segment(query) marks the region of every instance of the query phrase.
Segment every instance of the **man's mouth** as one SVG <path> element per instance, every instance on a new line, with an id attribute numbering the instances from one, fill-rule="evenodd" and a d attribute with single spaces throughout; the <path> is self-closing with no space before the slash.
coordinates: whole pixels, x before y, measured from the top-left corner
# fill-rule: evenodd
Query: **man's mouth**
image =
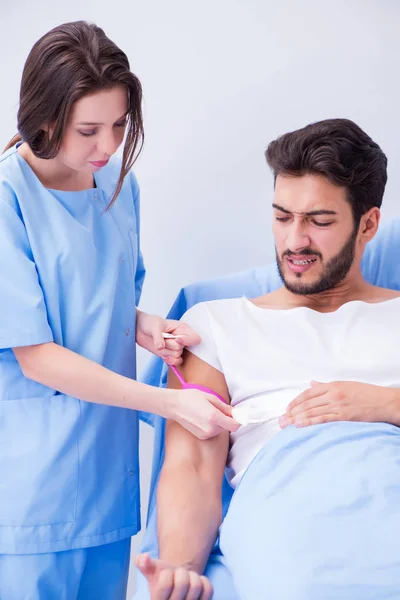
<path id="1" fill-rule="evenodd" d="M 300 260 L 288 258 L 289 261 L 296 265 L 302 265 L 311 264 L 317 260 L 316 258 L 314 259 L 306 259 Z"/>
<path id="2" fill-rule="evenodd" d="M 295 273 L 304 273 L 309 270 L 312 266 L 318 259 L 315 257 L 297 257 L 295 258 L 286 256 L 287 263 L 289 270 Z"/>

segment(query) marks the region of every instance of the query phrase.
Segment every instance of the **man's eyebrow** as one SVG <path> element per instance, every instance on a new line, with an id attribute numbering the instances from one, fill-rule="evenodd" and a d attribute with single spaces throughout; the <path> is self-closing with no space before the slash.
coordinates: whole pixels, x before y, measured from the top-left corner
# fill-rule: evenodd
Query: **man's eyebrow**
<path id="1" fill-rule="evenodd" d="M 98 122 L 80 122 L 76 124 L 80 126 L 93 126 L 104 125 L 104 123 Z M 115 121 L 115 123 L 119 123 L 118 122 L 123 120 L 128 115 L 129 111 L 127 111 L 124 115 Z"/>
<path id="2" fill-rule="evenodd" d="M 286 209 L 274 203 L 271 205 L 276 209 L 286 214 L 296 214 L 308 216 L 334 215 L 338 215 L 335 211 L 331 210 L 327 210 L 323 209 L 306 212 L 293 212 Z"/>

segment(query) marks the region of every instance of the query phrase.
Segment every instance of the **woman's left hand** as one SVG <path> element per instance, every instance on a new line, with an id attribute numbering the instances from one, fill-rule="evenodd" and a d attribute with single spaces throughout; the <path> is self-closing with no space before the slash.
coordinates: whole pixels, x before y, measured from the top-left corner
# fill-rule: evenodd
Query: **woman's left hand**
<path id="1" fill-rule="evenodd" d="M 176 366 L 182 363 L 181 356 L 184 348 L 196 345 L 201 342 L 200 336 L 190 328 L 187 324 L 180 321 L 162 318 L 158 316 L 147 314 L 137 309 L 136 326 L 136 341 L 139 345 L 157 356 L 161 357 L 167 364 Z M 173 339 L 164 339 L 162 333 L 169 333 L 180 337 Z"/>
<path id="2" fill-rule="evenodd" d="M 345 381 L 336 381 L 328 383 L 311 382 L 311 387 L 295 398 L 289 405 L 285 414 L 281 416 L 279 421 L 281 428 L 293 425 L 300 427 L 336 421 L 388 422 L 399 426 L 400 422 L 398 402 L 399 390 L 395 388 L 390 388 L 357 382 Z"/>

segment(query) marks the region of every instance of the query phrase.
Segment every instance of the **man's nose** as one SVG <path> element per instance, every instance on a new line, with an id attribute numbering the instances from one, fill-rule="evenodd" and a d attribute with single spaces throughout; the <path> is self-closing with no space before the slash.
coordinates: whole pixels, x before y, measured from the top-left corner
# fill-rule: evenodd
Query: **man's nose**
<path id="1" fill-rule="evenodd" d="M 298 252 L 310 246 L 311 242 L 310 238 L 308 234 L 306 226 L 302 223 L 294 221 L 290 227 L 288 233 L 287 231 L 286 245 L 289 250 L 294 253 Z"/>

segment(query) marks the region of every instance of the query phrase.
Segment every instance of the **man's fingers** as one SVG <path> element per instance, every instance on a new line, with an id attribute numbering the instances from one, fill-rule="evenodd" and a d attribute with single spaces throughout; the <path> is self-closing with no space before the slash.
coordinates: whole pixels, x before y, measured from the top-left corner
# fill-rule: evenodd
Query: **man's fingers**
<path id="1" fill-rule="evenodd" d="M 321 424 L 338 421 L 343 420 L 340 416 L 336 414 L 331 414 L 327 413 L 329 414 L 324 414 L 320 416 L 313 417 L 309 417 L 295 423 L 295 426 L 300 428 L 309 426 Z"/>
<path id="2" fill-rule="evenodd" d="M 323 395 L 309 400 L 306 400 L 286 413 L 288 417 L 292 417 L 296 418 L 297 416 L 315 408 L 324 407 L 330 405 L 327 395 Z"/>
<path id="3" fill-rule="evenodd" d="M 138 555 L 135 559 L 135 564 L 148 581 L 151 600 L 211 600 L 213 591 L 211 584 L 207 578 L 185 568 L 178 568 L 176 569 L 165 567 L 163 561 L 152 559 L 148 553 Z"/>
<path id="4" fill-rule="evenodd" d="M 150 588 L 151 590 L 151 600 L 170 600 L 174 584 L 174 570 L 166 568 L 161 570 L 158 576 L 158 580 L 156 584 Z"/>
<path id="5" fill-rule="evenodd" d="M 308 421 L 313 418 L 331 414 L 338 416 L 338 413 L 332 405 L 326 405 L 322 406 L 319 406 L 306 411 L 296 416 L 294 420 L 294 424 L 296 425 L 301 422 Z"/>
<path id="6" fill-rule="evenodd" d="M 155 562 L 148 554 L 139 554 L 135 559 L 135 563 L 137 567 L 146 578 L 151 576 L 155 574 L 156 569 Z"/>
<path id="7" fill-rule="evenodd" d="M 213 595 L 213 588 L 210 582 L 206 577 L 202 576 L 200 577 L 203 587 L 203 592 L 201 596 L 200 595 L 200 600 L 211 600 Z"/>
<path id="8" fill-rule="evenodd" d="M 184 568 L 177 568 L 174 573 L 174 580 L 173 590 L 168 600 L 185 600 L 189 589 L 190 583 L 190 578 L 188 570 Z"/>
<path id="9" fill-rule="evenodd" d="M 151 600 L 169 600 L 173 588 L 174 578 L 174 573 L 172 569 L 166 568 L 162 568 L 162 563 L 156 559 L 152 559 L 149 554 L 145 553 L 137 556 L 135 559 L 135 564 L 143 575 L 147 580 L 150 592 Z"/>
<path id="10" fill-rule="evenodd" d="M 324 394 L 326 390 L 324 386 L 316 385 L 310 388 L 309 388 L 300 394 L 289 404 L 287 408 L 287 412 L 292 412 L 296 408 L 304 403 L 312 400 L 319 397 Z"/>
<path id="11" fill-rule="evenodd" d="M 199 600 L 202 596 L 203 588 L 203 584 L 200 575 L 193 571 L 189 572 L 190 583 L 189 590 L 185 599 L 186 600 Z"/>
<path id="12" fill-rule="evenodd" d="M 293 413 L 283 415 L 279 420 L 280 426 L 283 428 L 287 427 L 291 425 L 300 426 L 299 424 L 307 421 L 311 418 L 318 417 L 323 415 L 332 414 L 338 414 L 334 407 L 330 404 L 325 404 L 312 407 L 305 410 L 298 410 L 296 413 L 292 412 Z"/>
<path id="13" fill-rule="evenodd" d="M 308 388 L 308 389 L 301 393 L 292 400 L 287 407 L 287 412 L 291 411 L 292 410 L 299 405 L 303 403 L 303 402 L 312 398 L 314 394 L 314 390 L 312 388 Z"/>

